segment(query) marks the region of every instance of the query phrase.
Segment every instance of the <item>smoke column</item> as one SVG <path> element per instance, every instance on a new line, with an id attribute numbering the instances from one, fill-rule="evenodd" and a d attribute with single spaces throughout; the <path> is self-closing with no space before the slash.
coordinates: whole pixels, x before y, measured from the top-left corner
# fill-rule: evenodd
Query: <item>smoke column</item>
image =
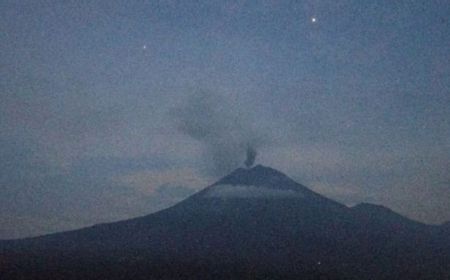
<path id="1" fill-rule="evenodd" d="M 225 174 L 241 165 L 245 155 L 247 152 L 246 166 L 251 166 L 254 162 L 256 155 L 256 148 L 262 144 L 264 138 L 260 132 L 255 130 L 243 113 L 237 110 L 236 105 L 232 105 L 229 100 L 222 96 L 211 92 L 200 91 L 190 95 L 178 106 L 171 111 L 171 115 L 179 131 L 197 141 L 201 144 L 204 162 L 208 164 L 207 169 L 208 173 L 215 176 Z"/>
<path id="2" fill-rule="evenodd" d="M 257 152 L 253 147 L 249 146 L 247 148 L 246 155 L 247 157 L 244 163 L 245 163 L 246 167 L 249 168 L 254 164 L 257 154 Z"/>

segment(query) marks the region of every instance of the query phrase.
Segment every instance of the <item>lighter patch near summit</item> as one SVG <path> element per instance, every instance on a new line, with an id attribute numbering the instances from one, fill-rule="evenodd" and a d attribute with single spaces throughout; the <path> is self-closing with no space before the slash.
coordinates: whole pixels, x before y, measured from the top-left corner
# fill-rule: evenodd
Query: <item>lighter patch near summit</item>
<path id="1" fill-rule="evenodd" d="M 303 197 L 303 194 L 297 191 L 292 190 L 288 190 L 274 189 L 265 187 L 250 185 L 216 185 L 209 189 L 204 195 L 204 197 L 219 198 L 278 198 L 299 197 Z"/>

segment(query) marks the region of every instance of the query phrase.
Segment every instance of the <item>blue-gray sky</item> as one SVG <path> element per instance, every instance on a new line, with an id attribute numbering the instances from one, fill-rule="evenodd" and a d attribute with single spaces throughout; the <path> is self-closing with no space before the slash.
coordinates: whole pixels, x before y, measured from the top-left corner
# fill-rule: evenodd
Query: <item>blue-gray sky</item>
<path id="1" fill-rule="evenodd" d="M 439 223 L 450 219 L 450 7 L 448 1 L 353 1 L 349 0 L 265 1 L 74 1 L 2 0 L 0 7 L 0 238 L 15 238 L 69 229 L 146 214 L 171 205 L 242 164 L 249 144 L 259 152 L 256 162 L 277 168 L 316 191 L 350 205 L 363 201 L 382 204 L 410 217 L 429 223 Z"/>

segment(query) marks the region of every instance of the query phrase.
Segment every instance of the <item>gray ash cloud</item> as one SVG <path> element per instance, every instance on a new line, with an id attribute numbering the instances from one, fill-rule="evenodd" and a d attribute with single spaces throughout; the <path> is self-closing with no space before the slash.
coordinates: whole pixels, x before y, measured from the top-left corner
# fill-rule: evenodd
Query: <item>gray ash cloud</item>
<path id="1" fill-rule="evenodd" d="M 254 163 L 256 159 L 257 153 L 257 152 L 252 146 L 248 146 L 247 148 L 246 155 L 247 156 L 245 161 L 244 163 L 247 168 L 250 168 Z"/>
<path id="2" fill-rule="evenodd" d="M 208 168 L 208 172 L 214 175 L 222 175 L 229 171 L 242 165 L 243 160 L 247 166 L 252 166 L 255 160 L 257 148 L 264 142 L 262 133 L 251 126 L 249 120 L 231 104 L 229 100 L 216 94 L 205 91 L 199 91 L 189 96 L 183 103 L 172 110 L 171 114 L 175 122 L 177 129 L 184 134 L 189 136 L 202 144 L 203 154 L 205 161 L 209 163 Z"/>

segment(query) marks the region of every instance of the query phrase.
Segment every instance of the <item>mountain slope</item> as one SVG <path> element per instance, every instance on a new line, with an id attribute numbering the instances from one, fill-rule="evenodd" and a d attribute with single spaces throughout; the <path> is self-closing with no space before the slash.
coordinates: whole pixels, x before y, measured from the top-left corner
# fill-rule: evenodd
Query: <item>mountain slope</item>
<path id="1" fill-rule="evenodd" d="M 366 204 L 350 208 L 322 196 L 297 183 L 280 172 L 267 167 L 257 166 L 250 169 L 238 169 L 217 182 L 176 205 L 154 214 L 121 222 L 98 225 L 80 230 L 21 240 L 7 242 L 0 245 L 1 273 L 10 273 L 9 278 L 30 278 L 30 272 L 34 279 L 38 276 L 46 277 L 56 275 L 60 278 L 80 278 L 81 272 L 83 278 L 135 279 L 158 278 L 234 278 L 307 278 L 328 277 L 324 279 L 410 279 L 406 277 L 444 279 L 450 274 L 448 248 L 441 246 L 437 238 L 442 238 L 441 228 L 421 224 L 405 218 L 384 207 Z"/>

